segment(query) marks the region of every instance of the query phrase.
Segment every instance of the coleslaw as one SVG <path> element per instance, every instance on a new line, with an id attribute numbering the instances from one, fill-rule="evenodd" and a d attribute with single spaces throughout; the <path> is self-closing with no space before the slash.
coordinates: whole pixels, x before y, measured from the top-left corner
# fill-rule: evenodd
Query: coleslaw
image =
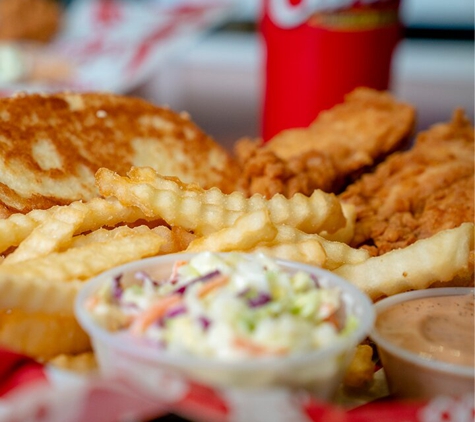
<path id="1" fill-rule="evenodd" d="M 203 252 L 186 261 L 176 261 L 169 278 L 156 280 L 148 272 L 138 271 L 129 279 L 120 274 L 107 281 L 86 303 L 86 308 L 98 324 L 110 331 L 116 331 L 158 348 L 178 353 L 229 360 L 242 359 L 259 356 L 279 356 L 310 352 L 338 342 L 358 327 L 358 321 L 355 316 L 345 314 L 339 287 L 324 287 L 317 276 L 301 271 L 291 272 L 283 270 L 276 261 L 262 254 L 249 255 L 237 253 L 222 254 Z"/>

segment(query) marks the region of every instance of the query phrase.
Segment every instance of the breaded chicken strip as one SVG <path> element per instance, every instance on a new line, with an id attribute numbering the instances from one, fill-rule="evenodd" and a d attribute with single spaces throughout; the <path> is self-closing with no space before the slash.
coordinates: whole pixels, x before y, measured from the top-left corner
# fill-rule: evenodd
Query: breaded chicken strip
<path id="1" fill-rule="evenodd" d="M 357 216 L 354 239 L 351 244 L 355 247 L 364 247 L 370 251 L 372 255 L 380 255 L 394 249 L 406 247 L 419 239 L 427 238 L 443 230 L 460 226 L 464 222 L 474 222 L 474 128 L 462 110 L 455 110 L 451 122 L 435 125 L 428 130 L 419 134 L 413 148 L 409 151 L 394 154 L 376 168 L 374 173 L 365 175 L 339 196 L 342 201 L 356 205 Z"/>
<path id="2" fill-rule="evenodd" d="M 279 192 L 289 197 L 298 191 L 308 195 L 316 189 L 321 189 L 328 192 L 339 192 L 347 184 L 367 169 L 373 166 L 391 153 L 402 148 L 412 133 L 415 122 L 415 110 L 412 106 L 396 101 L 388 92 L 381 92 L 367 88 L 358 88 L 346 96 L 344 103 L 338 105 L 327 111 L 322 112 L 308 128 L 292 129 L 281 132 L 263 146 L 260 140 L 243 139 L 237 142 L 234 152 L 242 166 L 242 171 L 238 184 L 239 189 L 249 194 L 259 193 L 269 196 Z"/>

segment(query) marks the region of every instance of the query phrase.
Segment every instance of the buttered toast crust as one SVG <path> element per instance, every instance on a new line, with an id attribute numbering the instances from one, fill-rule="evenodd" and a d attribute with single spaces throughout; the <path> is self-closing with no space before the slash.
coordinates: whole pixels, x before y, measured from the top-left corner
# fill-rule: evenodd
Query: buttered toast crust
<path id="1" fill-rule="evenodd" d="M 133 166 L 150 166 L 164 175 L 178 177 L 186 183 L 194 182 L 206 189 L 215 186 L 226 192 L 232 192 L 237 172 L 237 166 L 228 152 L 192 122 L 186 113 L 177 113 L 167 108 L 159 107 L 140 99 L 105 93 L 86 93 L 82 94 L 63 93 L 59 94 L 20 94 L 13 97 L 0 99 L 0 209 L 3 216 L 16 212 L 23 212 L 82 199 L 86 200 L 98 195 L 94 183 L 94 173 L 103 166 L 123 174 Z"/>

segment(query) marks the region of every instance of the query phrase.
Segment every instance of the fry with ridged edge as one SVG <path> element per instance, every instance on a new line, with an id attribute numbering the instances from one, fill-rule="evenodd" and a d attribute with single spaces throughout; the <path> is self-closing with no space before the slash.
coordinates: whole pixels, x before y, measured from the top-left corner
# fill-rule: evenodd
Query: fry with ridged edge
<path id="1" fill-rule="evenodd" d="M 141 258 L 156 255 L 164 242 L 163 238 L 150 230 L 143 232 L 134 231 L 132 235 L 123 237 L 105 242 L 97 243 L 60 252 L 52 253 L 44 257 L 13 264 L 0 264 L 0 275 L 18 275 L 28 277 L 36 277 L 53 281 L 64 282 L 71 280 L 85 280 L 107 269 Z"/>
<path id="2" fill-rule="evenodd" d="M 346 219 L 346 225 L 340 229 L 333 233 L 331 233 L 324 231 L 318 233 L 327 240 L 349 244 L 354 237 L 356 222 L 356 207 L 352 204 L 342 202 L 342 209 Z"/>
<path id="3" fill-rule="evenodd" d="M 278 232 L 275 238 L 268 244 L 263 246 L 271 246 L 275 244 L 301 242 L 305 240 L 314 240 L 319 242 L 325 251 L 326 259 L 322 266 L 326 269 L 333 270 L 344 264 L 354 264 L 366 261 L 370 256 L 366 250 L 362 249 L 355 249 L 344 243 L 328 240 L 317 234 L 309 234 L 290 226 L 284 225 L 276 225 Z"/>
<path id="4" fill-rule="evenodd" d="M 175 253 L 183 251 L 189 246 L 191 242 L 195 240 L 198 237 L 194 234 L 189 232 L 178 226 L 174 226 L 170 228 L 163 226 L 157 226 L 151 230 L 156 233 L 162 237 L 165 241 L 160 249 L 159 254 L 164 254 Z"/>
<path id="5" fill-rule="evenodd" d="M 193 185 L 186 185 L 170 178 L 164 177 L 156 173 L 154 181 L 143 181 L 128 177 L 123 177 L 108 169 L 102 168 L 96 172 L 96 184 L 102 196 L 114 196 L 126 206 L 138 206 L 148 218 L 162 218 L 170 225 L 177 225 L 202 236 L 232 225 L 238 217 L 248 212 L 265 208 L 269 210 L 271 219 L 274 224 L 288 224 L 309 233 L 315 233 L 323 230 L 333 232 L 346 225 L 346 221 L 339 200 L 332 194 L 316 191 L 309 197 L 299 194 L 294 195 L 290 200 L 281 195 L 276 195 L 268 200 L 259 194 L 248 198 L 238 191 L 228 195 L 215 188 L 207 190 L 200 189 Z M 160 188 L 160 180 L 167 185 Z M 132 169 L 132 176 L 138 169 Z"/>
<path id="6" fill-rule="evenodd" d="M 73 308 L 75 298 L 78 292 L 83 285 L 83 282 L 78 280 L 69 280 L 65 282 L 52 281 L 48 278 L 41 278 L 35 274 L 24 275 L 16 273 L 0 273 L 0 309 L 20 309 L 27 312 L 60 313 L 66 315 L 74 315 Z"/>
<path id="7" fill-rule="evenodd" d="M 290 260 L 323 267 L 327 258 L 326 253 L 321 243 L 315 239 L 307 239 L 290 243 L 280 243 L 270 246 L 259 246 L 249 251 L 255 253 L 262 253 L 268 256 L 275 258 Z"/>
<path id="8" fill-rule="evenodd" d="M 14 214 L 4 219 L 0 219 L 0 254 L 11 247 L 17 247 L 24 239 L 28 237 L 35 228 L 44 221 L 49 218 L 50 214 L 58 207 L 53 207 L 47 210 L 33 210 L 26 214 Z"/>
<path id="9" fill-rule="evenodd" d="M 428 238 L 419 240 L 404 248 L 396 249 L 379 256 L 370 258 L 362 263 L 342 265 L 333 272 L 354 284 L 374 300 L 406 291 L 426 288 L 435 282 L 450 281 L 470 265 L 470 252 L 473 248 L 474 238 L 474 223 L 465 223 L 458 227 L 442 231 Z"/>
<path id="10" fill-rule="evenodd" d="M 85 234 L 81 234 L 73 237 L 71 242 L 66 249 L 69 249 L 81 247 L 85 247 L 92 244 L 97 243 L 107 242 L 112 240 L 134 235 L 132 234 L 138 230 L 127 226 L 119 226 L 112 229 L 102 228 L 93 231 Z M 139 226 L 138 231 L 142 230 Z"/>
<path id="11" fill-rule="evenodd" d="M 373 355 L 373 350 L 371 346 L 367 344 L 361 344 L 356 347 L 355 353 L 347 369 L 343 380 L 343 384 L 345 388 L 362 390 L 369 387 L 374 380 L 375 364 L 372 359 Z"/>
<path id="12" fill-rule="evenodd" d="M 87 212 L 83 221 L 75 233 L 78 234 L 97 229 L 103 226 L 107 226 L 112 227 L 119 223 L 130 223 L 142 219 L 148 219 L 139 208 L 133 207 L 126 207 L 115 198 L 95 198 L 87 202 L 78 201 L 74 202 L 67 206 L 56 206 L 46 210 L 34 210 L 26 214 L 14 214 L 5 219 L 0 219 L 0 253 L 11 247 L 17 246 L 25 239 L 26 239 L 37 226 L 48 219 L 58 208 L 70 207 Z"/>
<path id="13" fill-rule="evenodd" d="M 110 229 L 101 228 L 89 233 L 75 236 L 70 243 L 69 248 L 76 248 L 99 242 L 106 242 L 111 240 L 133 235 L 133 232 L 145 232 L 150 230 L 163 238 L 164 242 L 162 245 L 158 254 L 176 253 L 185 250 L 192 241 L 196 239 L 196 235 L 188 232 L 179 227 L 174 227 L 170 228 L 166 226 L 160 225 L 151 229 L 146 226 L 138 226 L 133 228 L 128 226 L 120 226 Z"/>
<path id="14" fill-rule="evenodd" d="M 266 208 L 240 216 L 231 226 L 205 236 L 198 238 L 191 243 L 187 249 L 187 252 L 198 252 L 207 250 L 211 251 L 220 252 L 235 251 L 233 250 L 245 251 L 255 247 L 259 242 L 272 240 L 277 235 L 277 229 L 270 219 L 269 212 Z"/>
<path id="15" fill-rule="evenodd" d="M 30 356 L 34 356 L 38 361 L 44 361 L 49 359 L 60 353 L 68 353 L 73 354 L 86 352 L 91 350 L 91 346 L 89 337 L 79 325 L 74 315 L 55 314 L 51 314 L 40 312 L 25 312 L 19 309 L 7 310 L 0 309 L 0 347 L 4 346 L 13 351 Z"/>
<path id="16" fill-rule="evenodd" d="M 94 354 L 91 350 L 91 352 L 85 352 L 77 354 L 61 354 L 54 357 L 47 362 L 48 364 L 61 370 L 65 370 L 74 373 L 81 373 L 81 374 L 94 372 L 98 370 L 98 364 Z"/>
<path id="17" fill-rule="evenodd" d="M 3 262 L 4 265 L 36 258 L 47 255 L 52 252 L 56 251 L 62 246 L 70 242 L 76 230 L 82 223 L 86 214 L 86 211 L 73 208 L 74 207 L 57 207 L 49 217 L 39 225 L 35 227 L 28 237 L 21 243 L 15 251 L 7 256 Z"/>

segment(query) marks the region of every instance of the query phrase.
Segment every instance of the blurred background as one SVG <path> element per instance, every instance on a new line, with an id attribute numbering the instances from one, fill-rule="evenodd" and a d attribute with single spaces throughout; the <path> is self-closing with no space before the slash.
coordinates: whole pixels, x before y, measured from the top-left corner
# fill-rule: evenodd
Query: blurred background
<path id="1" fill-rule="evenodd" d="M 255 137 L 260 135 L 261 110 L 263 87 L 263 41 L 257 25 L 261 14 L 261 0 L 223 1 L 224 8 L 197 26 L 177 43 L 171 44 L 150 61 L 140 76 L 128 80 L 124 78 L 110 88 L 107 83 L 115 75 L 105 67 L 88 65 L 90 72 L 93 67 L 100 86 L 126 94 L 139 96 L 160 105 L 166 104 L 177 111 L 186 110 L 199 126 L 225 146 L 231 148 L 236 139 L 245 136 Z M 436 122 L 448 120 L 456 107 L 463 107 L 472 120 L 474 115 L 474 0 L 401 0 L 401 19 L 403 26 L 403 38 L 397 47 L 393 56 L 390 89 L 395 96 L 416 106 L 418 111 L 418 130 L 424 129 Z M 59 33 L 63 38 L 55 44 L 56 51 L 64 50 L 64 26 L 74 27 L 75 35 L 80 33 L 87 37 L 95 30 L 83 17 L 84 11 L 80 4 L 101 3 L 104 22 L 112 22 L 116 18 L 112 0 L 73 0 L 60 2 L 68 18 L 63 18 L 57 33 L 52 22 L 45 24 L 47 33 L 39 36 L 43 45 L 54 42 Z M 52 88 L 16 79 L 11 51 L 0 55 L 0 94 L 7 95 L 16 90 L 32 90 L 61 89 L 64 85 L 56 85 Z M 0 0 L 0 39 L 9 44 L 15 36 L 6 34 L 9 25 L 18 28 L 27 22 L 24 13 L 14 26 L 12 9 L 23 3 L 32 5 L 36 0 Z M 131 15 L 139 16 L 138 6 L 144 9 L 147 23 L 162 19 L 158 10 L 150 7 L 151 3 L 164 7 L 199 5 L 210 1 L 169 1 L 123 0 L 133 8 Z M 111 49 L 99 49 L 104 64 Z M 131 30 L 128 35 L 131 40 L 138 31 Z M 54 18 L 54 12 L 41 9 L 44 14 L 50 13 Z M 61 74 L 61 64 L 55 67 Z M 34 26 L 35 17 L 29 25 Z M 90 39 L 88 47 L 94 46 Z"/>

